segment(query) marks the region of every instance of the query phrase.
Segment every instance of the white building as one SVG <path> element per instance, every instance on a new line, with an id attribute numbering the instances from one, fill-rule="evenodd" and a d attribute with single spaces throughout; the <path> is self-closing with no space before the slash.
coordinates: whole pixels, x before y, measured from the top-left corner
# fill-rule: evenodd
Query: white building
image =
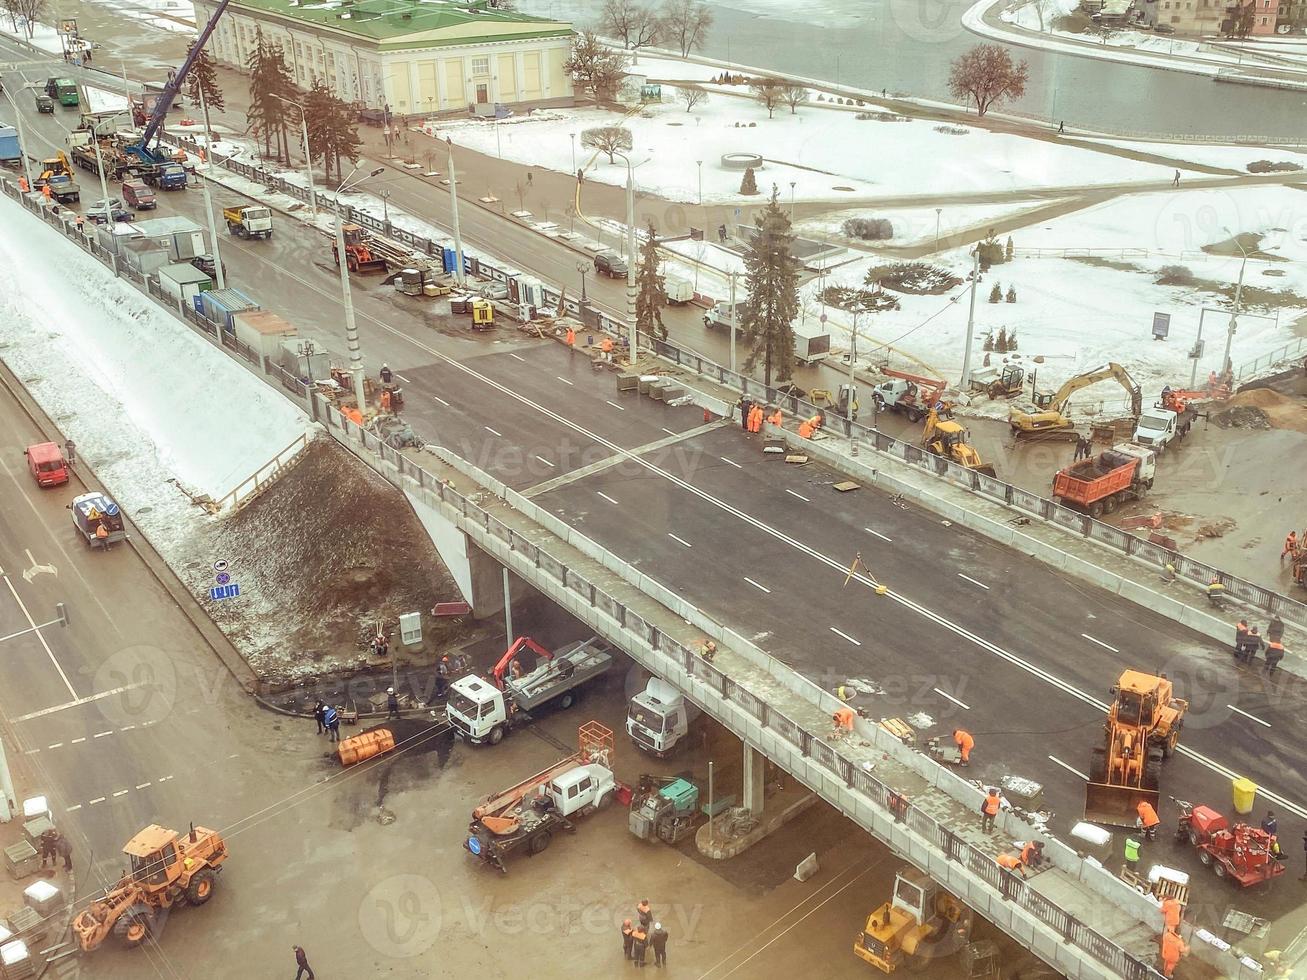
<path id="1" fill-rule="evenodd" d="M 502 104 L 521 109 L 545 105 L 571 105 L 573 97 L 572 78 L 564 69 L 574 32 L 569 24 L 496 9 L 485 0 L 329 0 L 305 3 L 300 0 L 232 0 L 207 45 L 217 62 L 243 71 L 260 33 L 283 48 L 286 62 L 299 85 L 305 88 L 321 77 L 340 99 L 376 110 L 388 106 L 395 115 L 426 114 Z M 216 9 L 216 0 L 194 0 L 197 20 L 202 25 Z"/>

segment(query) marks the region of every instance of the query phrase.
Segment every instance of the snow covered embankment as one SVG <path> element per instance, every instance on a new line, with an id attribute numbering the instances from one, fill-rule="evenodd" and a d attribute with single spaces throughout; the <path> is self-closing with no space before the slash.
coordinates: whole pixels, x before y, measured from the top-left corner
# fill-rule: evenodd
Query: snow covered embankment
<path id="1" fill-rule="evenodd" d="M 69 439 L 76 441 L 78 453 L 172 565 L 197 556 L 209 518 L 178 487 L 218 500 L 302 433 L 314 428 L 308 416 L 131 286 L 114 278 L 103 265 L 8 198 L 0 195 L 0 355 Z"/>

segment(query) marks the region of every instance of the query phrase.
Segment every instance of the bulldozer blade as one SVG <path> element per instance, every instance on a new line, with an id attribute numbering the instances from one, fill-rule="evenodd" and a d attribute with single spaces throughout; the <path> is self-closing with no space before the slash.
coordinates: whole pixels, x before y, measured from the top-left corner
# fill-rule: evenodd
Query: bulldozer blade
<path id="1" fill-rule="evenodd" d="M 996 478 L 996 471 L 994 465 L 986 463 L 974 468 L 974 471 L 992 478 Z"/>
<path id="2" fill-rule="evenodd" d="M 1156 810 L 1159 799 L 1159 791 L 1140 788 L 1099 783 L 1086 783 L 1085 821 L 1093 823 L 1134 828 L 1137 818 L 1137 807 L 1140 802 L 1149 802 Z"/>

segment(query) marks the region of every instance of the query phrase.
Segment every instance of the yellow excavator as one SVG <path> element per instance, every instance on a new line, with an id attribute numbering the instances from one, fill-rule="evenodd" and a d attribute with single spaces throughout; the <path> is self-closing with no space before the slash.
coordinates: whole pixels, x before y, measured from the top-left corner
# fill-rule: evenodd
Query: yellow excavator
<path id="1" fill-rule="evenodd" d="M 969 442 L 969 432 L 954 420 L 940 419 L 936 411 L 933 407 L 928 413 L 921 444 L 930 453 L 950 459 L 965 467 L 992 477 L 996 475 L 993 465 L 984 462 L 980 454 Z"/>
<path id="2" fill-rule="evenodd" d="M 906 966 L 910 972 L 918 972 L 932 961 L 957 953 L 970 940 L 973 912 L 922 871 L 910 866 L 904 868 L 897 874 L 892 898 L 869 915 L 863 930 L 855 936 L 853 948 L 854 954 L 888 975 L 901 966 Z"/>
<path id="3" fill-rule="evenodd" d="M 1142 410 L 1142 390 L 1123 366 L 1113 362 L 1071 378 L 1054 393 L 1036 392 L 1032 402 L 1014 404 L 1009 410 L 1009 421 L 1012 431 L 1018 435 L 1037 432 L 1070 429 L 1073 423 L 1064 413 L 1071 394 L 1100 381 L 1113 378 L 1127 391 L 1131 399 L 1131 415 L 1137 418 Z"/>

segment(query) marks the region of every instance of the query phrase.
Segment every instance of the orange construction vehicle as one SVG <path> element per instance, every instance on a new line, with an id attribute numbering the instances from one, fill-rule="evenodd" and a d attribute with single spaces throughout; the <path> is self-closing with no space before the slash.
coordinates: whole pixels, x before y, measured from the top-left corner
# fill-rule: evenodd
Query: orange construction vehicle
<path id="1" fill-rule="evenodd" d="M 1117 826 L 1134 826 L 1140 802 L 1146 802 L 1157 809 L 1162 761 L 1173 754 L 1179 740 L 1189 702 L 1174 697 L 1173 683 L 1166 677 L 1127 669 L 1121 675 L 1113 692 L 1115 696 L 1104 729 L 1103 743 L 1092 750 L 1086 794 L 1085 820 Z"/>
<path id="2" fill-rule="evenodd" d="M 1186 841 L 1197 849 L 1200 863 L 1211 868 L 1217 877 L 1232 880 L 1242 887 L 1263 883 L 1284 873 L 1286 864 L 1277 859 L 1278 843 L 1275 836 L 1261 829 L 1239 822 L 1231 825 L 1222 814 L 1204 805 L 1194 805 L 1182 800 L 1176 800 L 1181 809 L 1176 835 L 1177 841 Z"/>
<path id="3" fill-rule="evenodd" d="M 128 948 L 136 947 L 151 937 L 161 913 L 182 902 L 197 906 L 204 904 L 211 898 L 218 872 L 229 855 L 225 843 L 218 831 L 192 826 L 186 836 L 157 825 L 150 825 L 132 838 L 123 849 L 130 861 L 130 870 L 100 898 L 95 899 L 74 919 L 73 928 L 82 951 L 94 950 L 112 933 Z"/>
<path id="4" fill-rule="evenodd" d="M 341 231 L 344 241 L 348 267 L 350 272 L 365 274 L 370 273 L 385 273 L 389 269 L 385 259 L 374 254 L 369 245 L 369 236 L 366 230 L 356 224 L 348 223 L 342 226 Z M 336 240 L 333 236 L 332 241 L 333 259 L 338 266 L 340 261 Z"/>

